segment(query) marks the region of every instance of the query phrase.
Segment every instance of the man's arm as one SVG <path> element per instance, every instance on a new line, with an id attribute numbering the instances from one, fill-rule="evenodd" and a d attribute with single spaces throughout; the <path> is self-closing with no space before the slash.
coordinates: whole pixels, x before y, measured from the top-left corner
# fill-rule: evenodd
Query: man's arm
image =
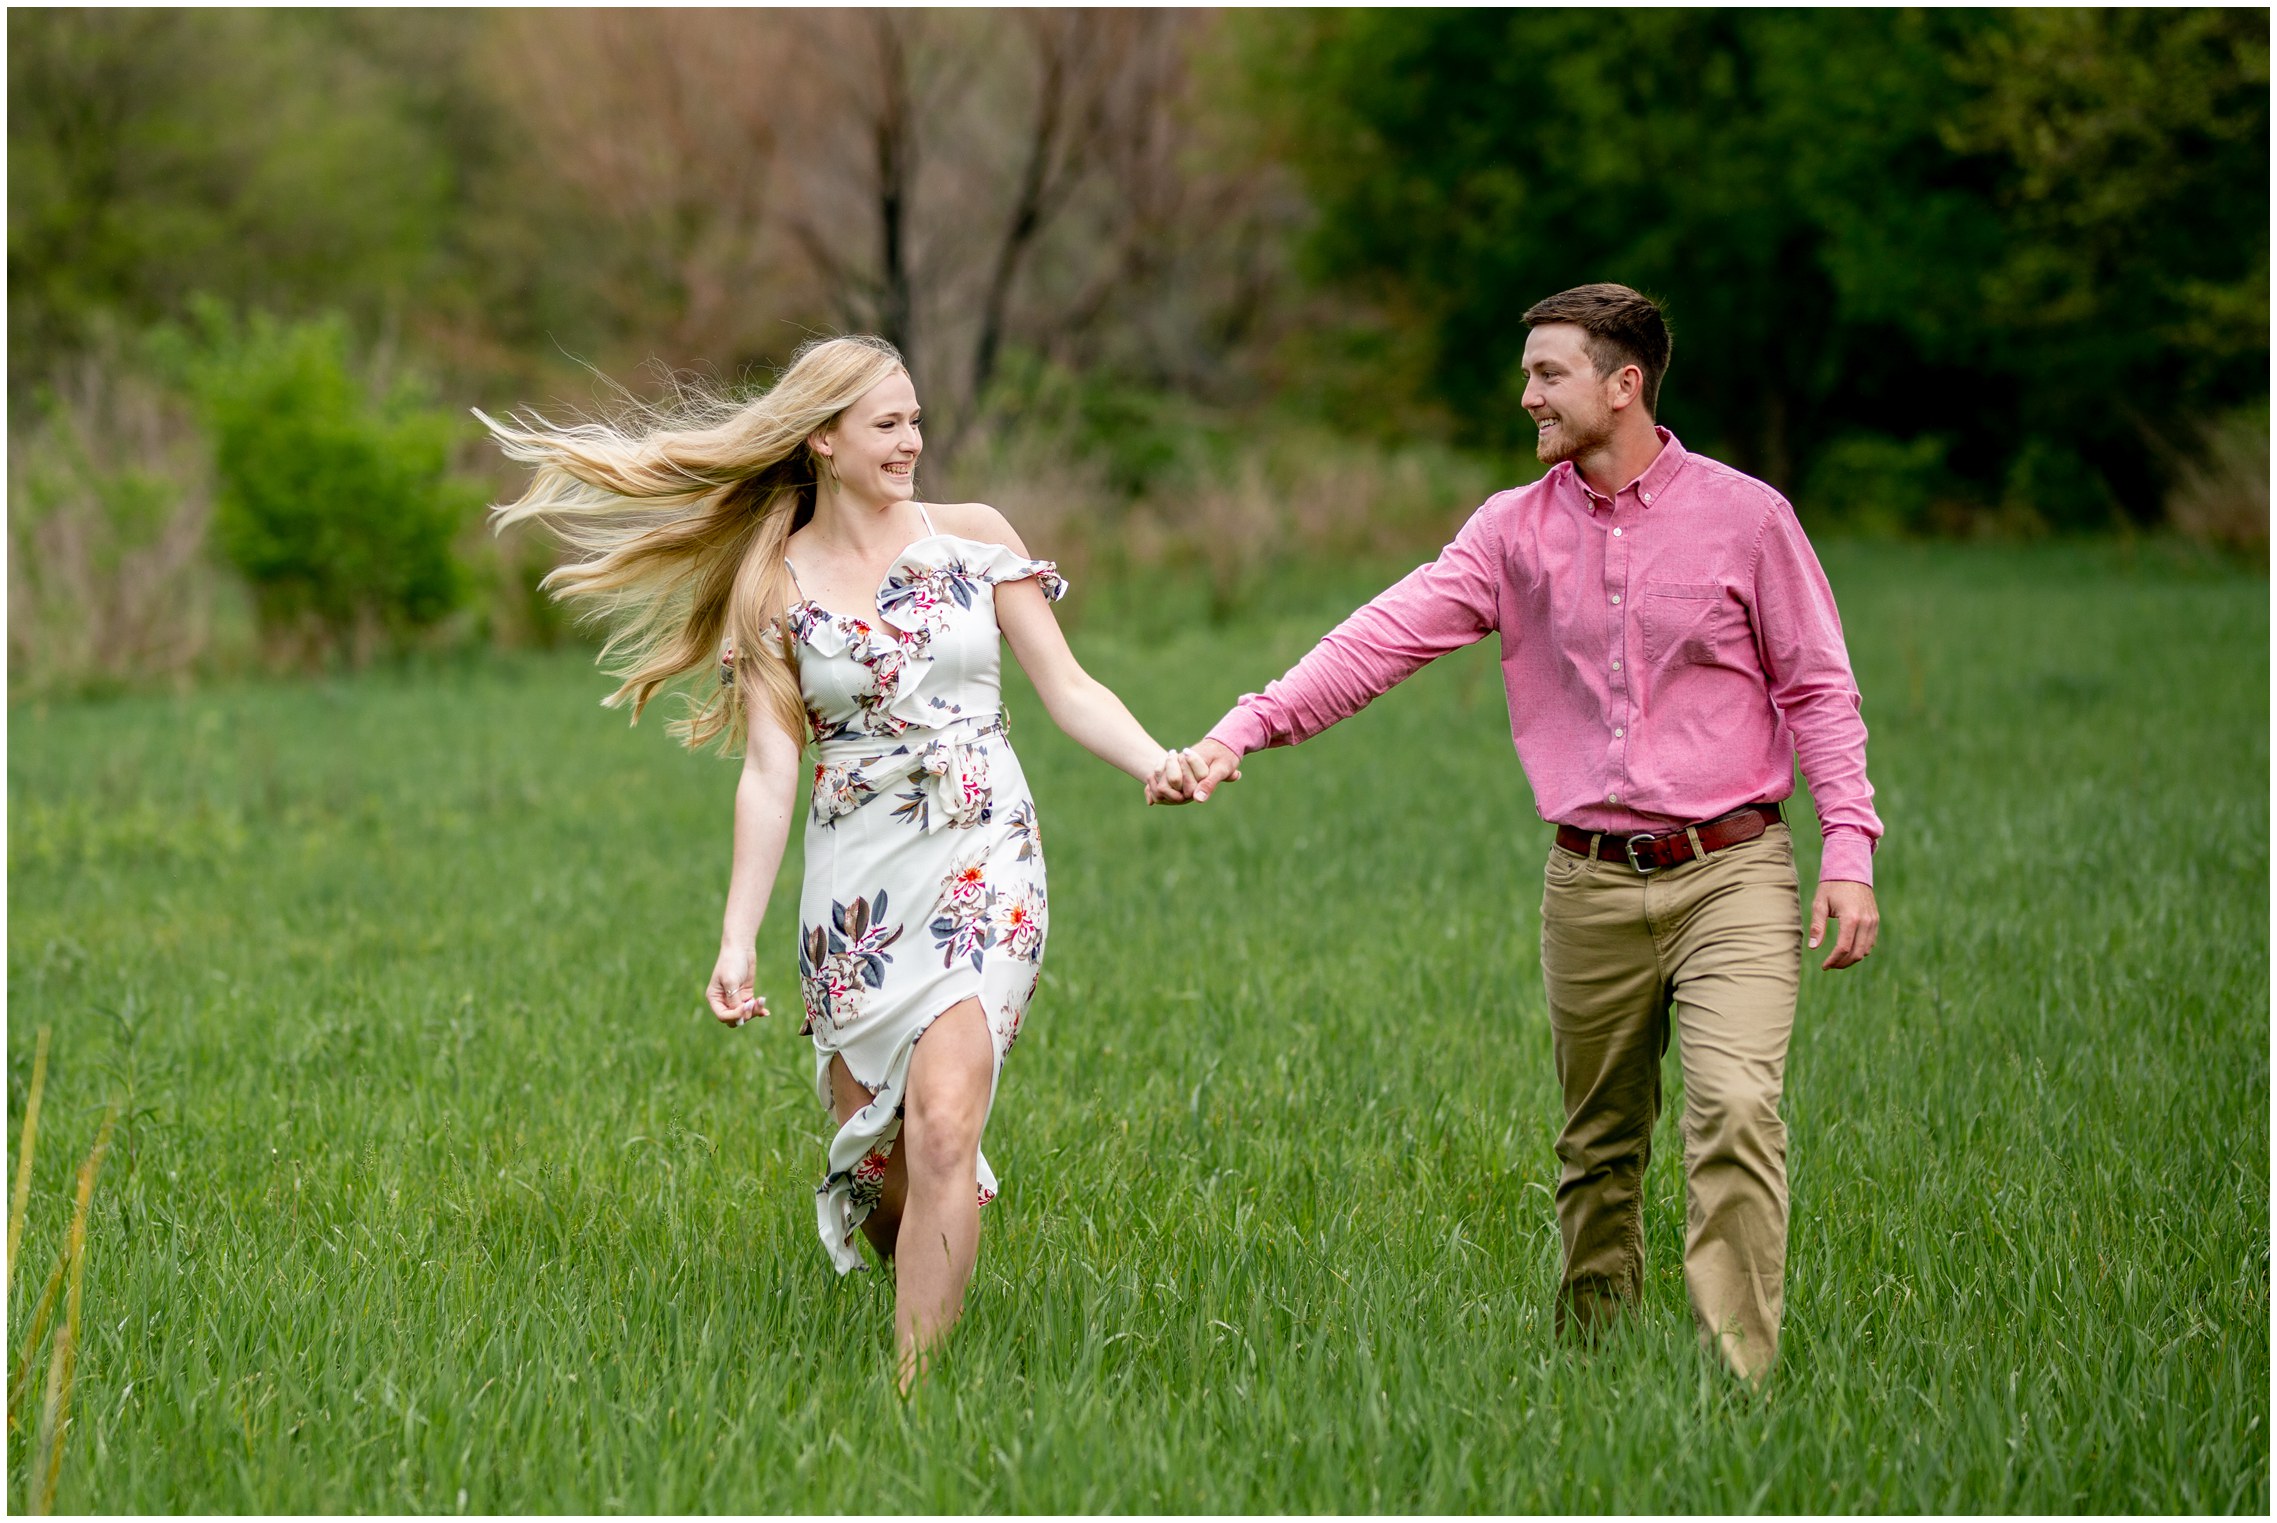
<path id="1" fill-rule="evenodd" d="M 1818 946 L 1830 914 L 1841 930 L 1823 968 L 1844 968 L 1866 957 L 1878 937 L 1878 910 L 1872 890 L 1872 854 L 1882 833 L 1866 771 L 1867 734 L 1831 588 L 1790 506 L 1778 499 L 1767 514 L 1758 542 L 1753 610 L 1757 639 L 1772 698 L 1793 734 L 1797 758 L 1819 814 L 1823 847 L 1820 877 L 1811 908 L 1810 945 Z"/>
<path id="2" fill-rule="evenodd" d="M 1476 642 L 1496 628 L 1503 555 L 1489 503 L 1475 512 L 1437 560 L 1420 567 L 1351 615 L 1280 679 L 1260 693 L 1246 694 L 1191 753 L 1189 793 L 1204 799 L 1217 784 L 1237 775 L 1238 760 L 1252 750 L 1301 743 L 1354 713 L 1438 656 Z"/>

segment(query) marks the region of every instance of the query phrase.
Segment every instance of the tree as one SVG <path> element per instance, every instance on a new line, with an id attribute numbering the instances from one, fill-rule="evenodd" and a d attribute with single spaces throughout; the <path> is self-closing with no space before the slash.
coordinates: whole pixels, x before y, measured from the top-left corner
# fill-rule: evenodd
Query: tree
<path id="1" fill-rule="evenodd" d="M 21 10 L 9 13 L 10 389 L 20 396 L 106 323 L 134 329 L 180 311 L 195 291 L 287 309 L 342 305 L 371 323 L 402 308 L 434 268 L 449 193 L 444 160 L 394 81 L 305 15 L 243 11 Z"/>
<path id="2" fill-rule="evenodd" d="M 1974 38 L 1954 66 L 1972 92 L 1945 127 L 1954 149 L 1992 156 L 2001 166 L 1996 194 L 2007 236 L 1982 271 L 1982 316 L 2031 380 L 2024 427 L 2078 449 L 2133 499 L 2154 498 L 2175 455 L 2207 421 L 2208 410 L 2266 394 L 2269 318 L 2269 13 L 2265 10 L 2059 10 L 2022 10 Z"/>
<path id="3" fill-rule="evenodd" d="M 497 111 L 499 147 L 469 194 L 463 256 L 469 285 L 485 293 L 469 317 L 498 331 L 504 356 L 550 343 L 616 372 L 646 357 L 736 374 L 777 359 L 814 330 L 875 330 L 910 357 L 934 416 L 936 450 L 953 450 L 998 406 L 1007 355 L 1086 366 L 1110 357 L 1156 380 L 1206 378 L 1261 304 L 1233 269 L 1254 271 L 1257 241 L 1224 237 L 1253 210 L 1259 165 L 1197 166 L 1193 148 L 1210 124 L 1192 95 L 1193 61 L 1206 50 L 1212 22 L 1187 12 L 583 12 L 501 15 L 474 51 L 473 86 Z"/>
<path id="4" fill-rule="evenodd" d="M 483 293 L 476 317 L 511 353 L 561 349 L 606 363 L 620 361 L 627 348 L 677 364 L 707 361 L 731 372 L 783 349 L 784 321 L 812 311 L 817 292 L 780 245 L 784 203 L 779 145 L 792 30 L 775 15 L 760 12 L 591 10 L 500 13 L 475 40 L 469 87 L 489 105 L 499 141 L 478 175 L 464 219 L 469 284 Z"/>
<path id="5" fill-rule="evenodd" d="M 1992 496 L 2013 476 L 2109 483 L 2138 514 L 2158 511 L 2146 435 L 2254 392 L 2266 352 L 2267 16 L 2262 12 L 1358 12 L 1266 18 L 1251 44 L 1253 93 L 1320 212 L 1309 250 L 1318 275 L 1426 334 L 1420 380 L 1472 436 L 1513 444 L 1524 437 L 1514 368 L 1526 304 L 1584 280 L 1617 279 L 1665 298 L 1677 342 L 1663 407 L 1678 430 L 1781 485 L 1794 484 L 1820 449 L 1853 432 L 1945 439 L 1953 468 Z M 2115 434 L 2106 421 L 2131 407 L 2145 426 Z"/>

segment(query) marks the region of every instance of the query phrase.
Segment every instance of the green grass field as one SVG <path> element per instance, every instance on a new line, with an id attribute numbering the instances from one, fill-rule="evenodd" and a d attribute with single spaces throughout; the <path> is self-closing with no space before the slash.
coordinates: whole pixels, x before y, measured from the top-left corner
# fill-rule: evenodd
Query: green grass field
<path id="1" fill-rule="evenodd" d="M 1013 1510 L 2268 1510 L 2269 1478 L 2268 582 L 2124 547 L 1988 550 L 1834 545 L 1827 554 L 1864 692 L 1882 816 L 1883 951 L 1859 971 L 1806 974 L 1789 1078 L 1793 1219 L 1783 1362 L 1765 1398 L 1740 1393 L 1697 1354 L 1680 1278 L 1682 1203 L 1673 1107 L 1650 1176 L 1646 1309 L 1592 1357 L 1553 1342 L 1555 1089 L 1536 958 L 1543 828 L 1513 759 L 1491 645 L 1457 654 L 1306 748 L 1252 759 L 1246 781 L 1200 809 L 1145 811 L 1136 786 L 1075 750 L 1018 689 L 1014 727 L 1045 821 L 1055 912 L 1044 990 L 1009 1064 L 986 1146 L 1002 1177 L 964 1327 L 916 1402 L 892 1394 L 889 1286 L 829 1272 L 810 1209 L 826 1132 L 795 1018 L 727 1033 L 701 1012 L 726 875 L 733 770 L 596 708 L 603 687 L 580 654 L 12 711 L 9 735 L 9 1145 L 23 1114 L 37 1026 L 55 1028 L 27 1230 L 8 1315 L 13 1351 L 65 1237 L 73 1175 L 111 1099 L 124 1119 L 93 1199 L 79 1365 L 56 1505 L 98 1511 Z M 1245 623 L 1209 629 L 1177 597 L 1077 586 L 1077 650 L 1165 740 L 1190 739 L 1386 578 L 1378 568 L 1279 585 Z M 761 940 L 763 988 L 794 1008 L 795 850 Z M 24 1506 L 29 1432 L 10 1434 L 10 1505 Z"/>

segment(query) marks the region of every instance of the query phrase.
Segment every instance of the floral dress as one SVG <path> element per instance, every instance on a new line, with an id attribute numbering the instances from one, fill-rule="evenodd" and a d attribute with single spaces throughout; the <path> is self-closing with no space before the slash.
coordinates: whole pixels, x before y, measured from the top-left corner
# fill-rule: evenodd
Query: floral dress
<path id="1" fill-rule="evenodd" d="M 998 1074 L 1037 987 L 1048 919 L 1044 864 L 1033 799 L 1008 739 L 1001 706 L 996 584 L 1034 577 L 1054 602 L 1066 589 L 1052 563 L 1021 558 L 1007 547 L 935 532 L 906 547 L 889 569 L 872 610 L 845 614 L 802 600 L 786 615 L 817 755 L 805 840 L 805 874 L 800 903 L 799 966 L 821 1102 L 830 1106 L 829 1064 L 834 1053 L 875 1098 L 836 1132 L 817 1197 L 819 1234 L 840 1273 L 864 1267 L 853 1236 L 880 1199 L 886 1159 L 899 1133 L 913 1048 L 932 1021 L 964 1000 L 978 999 L 993 1042 Z M 977 1165 L 980 1203 L 995 1197 L 996 1179 L 984 1156 Z"/>

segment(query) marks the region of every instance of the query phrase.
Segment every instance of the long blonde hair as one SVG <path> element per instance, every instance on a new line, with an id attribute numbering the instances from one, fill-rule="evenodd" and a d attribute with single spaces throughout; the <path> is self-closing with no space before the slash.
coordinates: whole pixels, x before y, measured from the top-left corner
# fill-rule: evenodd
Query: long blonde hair
<path id="1" fill-rule="evenodd" d="M 599 660 L 620 685 L 604 704 L 631 704 L 634 723 L 659 687 L 732 651 L 720 685 L 668 728 L 691 749 L 717 739 L 731 753 L 742 739 L 745 715 L 756 704 L 797 740 L 805 734 L 805 716 L 791 639 L 781 619 L 794 598 L 783 552 L 790 534 L 813 516 L 818 462 L 807 443 L 875 385 L 907 367 L 891 343 L 857 334 L 809 342 L 769 390 L 743 403 L 684 388 L 672 413 L 644 409 L 637 427 L 601 421 L 558 426 L 533 413 L 516 413 L 504 424 L 476 411 L 509 457 L 538 467 L 522 497 L 492 510 L 494 529 L 536 520 L 582 558 L 554 569 L 541 584 L 554 598 L 587 603 L 586 616 L 613 626 Z"/>

